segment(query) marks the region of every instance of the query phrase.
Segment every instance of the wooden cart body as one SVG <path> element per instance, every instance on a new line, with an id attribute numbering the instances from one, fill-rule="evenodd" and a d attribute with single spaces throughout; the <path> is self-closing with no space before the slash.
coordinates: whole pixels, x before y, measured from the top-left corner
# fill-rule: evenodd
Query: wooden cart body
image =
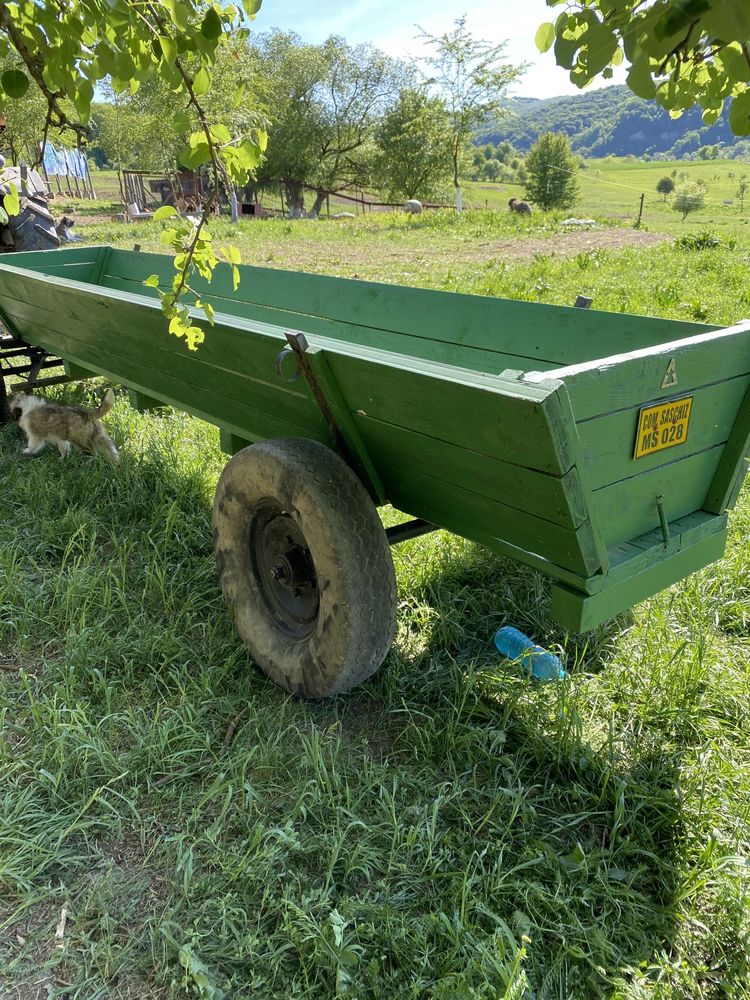
<path id="1" fill-rule="evenodd" d="M 722 556 L 728 514 L 744 477 L 750 434 L 750 321 L 725 330 L 698 324 L 416 289 L 261 268 L 241 267 L 241 285 L 233 292 L 230 269 L 219 267 L 212 284 L 199 289 L 216 310 L 214 327 L 195 314 L 207 337 L 196 353 L 168 333 L 155 291 L 142 282 L 156 272 L 168 288 L 173 270 L 169 257 L 103 247 L 15 255 L 0 265 L 0 313 L 19 338 L 66 360 L 73 375 L 103 375 L 130 388 L 136 406 L 172 405 L 219 426 L 223 448 L 229 453 L 266 438 L 306 437 L 332 445 L 331 425 L 305 378 L 293 380 L 295 357 L 276 369 L 290 330 L 303 332 L 310 347 L 304 354 L 340 435 L 339 446 L 373 498 L 489 547 L 552 577 L 552 616 L 571 631 L 589 629 Z"/>

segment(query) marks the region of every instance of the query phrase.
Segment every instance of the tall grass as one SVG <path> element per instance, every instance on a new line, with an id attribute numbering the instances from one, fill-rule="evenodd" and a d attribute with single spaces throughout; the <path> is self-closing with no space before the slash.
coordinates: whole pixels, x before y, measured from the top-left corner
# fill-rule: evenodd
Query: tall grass
<path id="1" fill-rule="evenodd" d="M 210 503 L 223 460 L 213 428 L 167 409 L 140 416 L 120 397 L 106 423 L 124 452 L 121 470 L 76 456 L 63 463 L 51 452 L 23 461 L 17 428 L 0 431 L 0 718 L 0 996 L 76 998 L 364 998 L 740 1000 L 748 996 L 750 776 L 750 495 L 741 498 L 726 558 L 587 637 L 570 636 L 550 624 L 543 578 L 441 531 L 395 549 L 400 598 L 398 636 L 384 669 L 354 693 L 314 705 L 292 699 L 266 681 L 240 645 L 218 591 L 211 558 Z M 716 323 L 735 315 L 744 248 L 665 252 L 662 267 L 678 287 L 673 300 L 654 306 L 659 251 L 595 256 L 586 264 L 542 257 L 513 269 L 455 264 L 456 288 L 508 293 L 543 279 L 546 298 L 567 300 L 584 279 L 600 305 L 621 303 L 682 314 L 681 299 L 702 274 L 701 301 Z M 490 640 L 501 623 L 511 623 L 566 652 L 570 679 L 537 688 L 503 666 Z M 91 402 L 100 389 L 67 387 L 56 392 L 64 400 Z M 61 941 L 54 937 L 63 906 L 68 915 Z"/>

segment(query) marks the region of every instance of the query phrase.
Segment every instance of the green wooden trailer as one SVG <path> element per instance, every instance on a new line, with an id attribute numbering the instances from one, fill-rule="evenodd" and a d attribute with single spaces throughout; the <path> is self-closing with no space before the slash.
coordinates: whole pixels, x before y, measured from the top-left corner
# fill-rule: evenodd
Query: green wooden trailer
<path id="1" fill-rule="evenodd" d="M 16 255 L 0 265 L 0 313 L 15 336 L 62 359 L 76 378 L 101 374 L 128 387 L 138 407 L 169 404 L 218 425 L 229 460 L 218 485 L 214 507 L 214 543 L 221 586 L 233 607 L 238 630 L 261 668 L 288 690 L 315 698 L 345 689 L 368 677 L 386 657 L 394 633 L 396 594 L 389 544 L 438 526 L 482 544 L 550 576 L 552 618 L 570 630 L 586 631 L 722 556 L 728 517 L 745 473 L 750 436 L 750 321 L 728 328 L 432 291 L 243 266 L 240 288 L 233 292 L 229 269 L 220 269 L 200 293 L 216 310 L 214 327 L 204 323 L 206 342 L 194 353 L 168 334 L 155 291 L 142 283 L 153 272 L 170 282 L 173 262 L 161 255 L 94 247 Z M 375 509 L 387 501 L 416 520 L 385 532 Z"/>

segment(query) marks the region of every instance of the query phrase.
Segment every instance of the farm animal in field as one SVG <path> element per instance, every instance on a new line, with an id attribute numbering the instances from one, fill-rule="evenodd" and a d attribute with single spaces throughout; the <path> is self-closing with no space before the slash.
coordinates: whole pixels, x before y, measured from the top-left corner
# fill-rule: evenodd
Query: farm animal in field
<path id="1" fill-rule="evenodd" d="M 99 453 L 113 464 L 118 464 L 120 460 L 118 449 L 105 431 L 100 418 L 112 409 L 114 402 L 113 389 L 108 389 L 96 410 L 88 410 L 83 407 L 57 404 L 40 397 L 26 394 L 15 394 L 10 401 L 11 416 L 20 426 L 27 438 L 28 445 L 23 454 L 33 456 L 39 454 L 47 443 L 56 444 L 62 460 L 66 458 L 72 446 L 85 454 Z"/>
<path id="2" fill-rule="evenodd" d="M 404 209 L 407 214 L 421 214 L 423 210 L 423 205 L 418 199 L 409 199 L 405 204 Z"/>
<path id="3" fill-rule="evenodd" d="M 531 215 L 532 213 L 532 209 L 528 202 L 520 200 L 514 197 L 509 199 L 508 205 L 511 212 L 516 212 L 520 214 Z"/>

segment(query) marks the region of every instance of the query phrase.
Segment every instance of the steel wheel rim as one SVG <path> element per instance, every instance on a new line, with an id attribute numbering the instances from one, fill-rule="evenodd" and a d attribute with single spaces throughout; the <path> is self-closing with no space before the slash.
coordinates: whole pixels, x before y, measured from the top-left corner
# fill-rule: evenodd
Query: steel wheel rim
<path id="1" fill-rule="evenodd" d="M 257 582 L 267 615 L 279 629 L 292 641 L 302 641 L 314 631 L 319 611 L 319 588 L 314 564 L 305 536 L 294 518 L 276 501 L 266 500 L 259 505 L 251 520 L 248 541 L 251 570 Z"/>

